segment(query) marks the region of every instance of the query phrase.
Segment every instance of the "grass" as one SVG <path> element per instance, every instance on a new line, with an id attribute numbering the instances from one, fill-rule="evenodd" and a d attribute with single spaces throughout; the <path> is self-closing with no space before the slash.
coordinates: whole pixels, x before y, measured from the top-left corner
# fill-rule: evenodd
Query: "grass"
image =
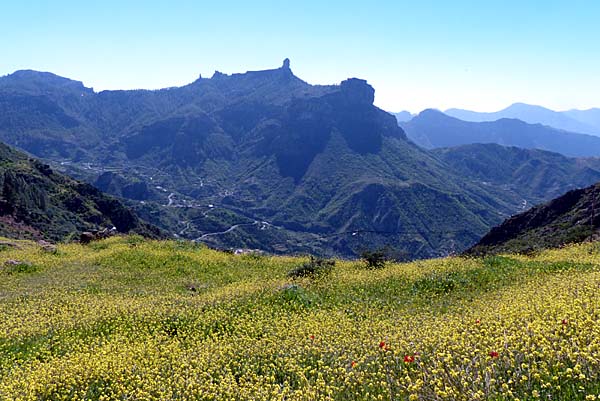
<path id="1" fill-rule="evenodd" d="M 340 261 L 327 266 L 327 274 L 290 277 L 288 273 L 311 262 L 305 258 L 223 254 L 191 243 L 146 241 L 138 237 L 117 237 L 88 245 L 64 244 L 51 254 L 32 243 L 20 242 L 20 249 L 6 248 L 0 254 L 0 265 L 9 260 L 23 261 L 26 269 L 0 270 L 0 399 L 45 400 L 73 399 L 324 400 L 375 400 L 510 399 L 591 400 L 600 392 L 600 247 L 596 244 L 584 244 L 530 255 L 506 255 L 483 258 L 450 258 L 399 264 L 389 263 L 382 269 L 366 269 L 364 262 Z"/>

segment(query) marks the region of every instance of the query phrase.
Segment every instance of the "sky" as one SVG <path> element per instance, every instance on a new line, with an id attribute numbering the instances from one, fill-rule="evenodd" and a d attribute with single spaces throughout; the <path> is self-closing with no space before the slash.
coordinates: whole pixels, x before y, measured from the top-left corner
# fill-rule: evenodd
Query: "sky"
<path id="1" fill-rule="evenodd" d="M 311 84 L 335 84 L 349 77 L 365 78 L 376 90 L 375 104 L 388 111 L 459 108 L 481 111 L 495 111 L 517 102 L 536 104 L 557 110 L 600 107 L 600 1 L 594 0 L 487 0 L 340 1 L 336 0 L 275 1 L 129 0 L 66 1 L 0 0 L 0 77 L 23 68 L 47 71 L 80 81 L 98 91 L 108 89 L 153 89 L 187 84 L 200 76 L 210 77 L 215 70 L 230 73 L 279 67 L 285 57 L 290 58 L 293 73 Z"/>

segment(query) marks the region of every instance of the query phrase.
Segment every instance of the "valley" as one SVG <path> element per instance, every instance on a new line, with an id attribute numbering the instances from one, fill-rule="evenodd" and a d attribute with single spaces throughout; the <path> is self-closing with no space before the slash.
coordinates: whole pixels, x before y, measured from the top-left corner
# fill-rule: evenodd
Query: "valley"
<path id="1" fill-rule="evenodd" d="M 398 125 L 395 117 L 374 106 L 374 89 L 364 80 L 350 78 L 337 85 L 311 85 L 295 76 L 287 58 L 280 68 L 229 75 L 217 73 L 184 86 L 152 91 L 105 91 L 97 93 L 80 83 L 48 73 L 20 71 L 0 79 L 0 139 L 50 163 L 54 168 L 121 198 L 142 218 L 174 237 L 196 240 L 221 249 L 247 248 L 276 253 L 308 253 L 326 256 L 355 257 L 365 251 L 386 247 L 408 258 L 439 257 L 466 249 L 496 224 L 524 208 L 549 199 L 577 185 L 589 185 L 600 177 L 597 162 L 589 158 L 587 172 L 570 166 L 568 171 L 548 169 L 537 181 L 538 191 L 529 190 L 531 183 L 504 176 L 502 180 L 480 169 L 474 174 L 450 152 L 427 151 L 415 145 Z M 539 154 L 518 155 L 516 148 L 505 151 L 521 159 L 524 167 L 538 162 Z M 563 165 L 582 165 L 579 159 L 564 159 Z M 481 147 L 475 154 L 493 153 L 492 148 Z M 504 171 L 503 158 L 495 158 L 499 171 Z"/>

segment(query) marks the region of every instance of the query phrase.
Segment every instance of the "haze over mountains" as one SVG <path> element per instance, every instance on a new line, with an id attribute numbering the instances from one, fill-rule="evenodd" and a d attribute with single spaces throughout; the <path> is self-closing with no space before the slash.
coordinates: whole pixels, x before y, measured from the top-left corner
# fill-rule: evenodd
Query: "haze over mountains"
<path id="1" fill-rule="evenodd" d="M 530 149 L 542 149 L 561 153 L 568 156 L 590 157 L 595 156 L 600 156 L 600 137 L 569 132 L 540 124 L 529 124 L 517 119 L 503 118 L 495 121 L 475 122 L 464 121 L 447 115 L 437 110 L 428 109 L 406 122 L 400 123 L 411 140 L 425 148 L 435 148 L 477 143 L 492 143 L 510 146 L 515 146 Z"/>
<path id="2" fill-rule="evenodd" d="M 336 85 L 313 86 L 294 76 L 287 59 L 280 68 L 229 75 L 218 73 L 181 87 L 152 91 L 105 91 L 98 93 L 80 83 L 48 73 L 22 70 L 0 79 L 0 140 L 52 161 L 55 166 L 116 195 L 126 197 L 141 216 L 172 234 L 217 246 L 258 248 L 273 252 L 309 252 L 328 255 L 355 256 L 363 250 L 390 245 L 409 258 L 442 255 L 469 247 L 492 226 L 532 203 L 546 200 L 577 185 L 589 185 L 600 177 L 598 159 L 575 159 L 544 152 L 523 152 L 519 149 L 484 145 L 475 148 L 432 152 L 415 145 L 398 125 L 395 117 L 373 106 L 374 90 L 366 81 L 353 78 Z M 480 153 L 496 163 L 497 168 L 472 172 Z M 527 169 L 547 164 L 542 173 L 526 174 Z"/>
<path id="3" fill-rule="evenodd" d="M 516 119 L 532 124 L 540 124 L 572 132 L 600 136 L 600 109 L 594 108 L 587 110 L 583 110 L 555 111 L 539 106 L 520 103 L 516 103 L 504 109 L 496 112 L 477 112 L 460 109 L 448 109 L 444 113 L 450 116 L 466 121 L 478 122 L 489 121 L 494 121 L 505 118 Z"/>

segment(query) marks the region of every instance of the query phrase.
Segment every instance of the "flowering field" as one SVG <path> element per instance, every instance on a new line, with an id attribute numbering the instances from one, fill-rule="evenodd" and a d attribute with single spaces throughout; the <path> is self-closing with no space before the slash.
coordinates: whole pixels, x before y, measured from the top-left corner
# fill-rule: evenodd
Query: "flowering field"
<path id="1" fill-rule="evenodd" d="M 121 237 L 88 245 L 60 245 L 55 253 L 30 243 L 0 249 L 0 399 L 45 400 L 81 399 L 158 400 L 183 399 L 216 400 L 479 400 L 594 400 L 600 392 L 600 244 L 583 244 L 530 257 L 509 255 L 475 259 L 454 258 L 387 265 L 384 269 L 369 270 L 360 262 L 337 262 L 329 274 L 313 278 L 290 279 L 286 274 L 307 260 L 300 258 L 236 256 L 176 242 L 147 242 L 135 237 Z"/>

